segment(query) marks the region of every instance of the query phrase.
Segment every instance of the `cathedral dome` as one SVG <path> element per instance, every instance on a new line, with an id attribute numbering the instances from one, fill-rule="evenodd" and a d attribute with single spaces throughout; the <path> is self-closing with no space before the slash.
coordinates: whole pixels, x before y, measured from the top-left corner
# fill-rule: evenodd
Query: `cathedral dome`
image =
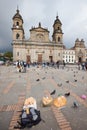
<path id="1" fill-rule="evenodd" d="M 21 19 L 23 23 L 23 21 L 22 16 L 20 14 L 18 9 L 15 11 L 17 11 L 15 15 L 13 16 L 13 20 L 16 18 Z"/>
<path id="2" fill-rule="evenodd" d="M 56 21 L 55 19 L 54 24 L 58 24 L 62 25 L 61 21 L 59 19 L 57 15 L 56 17 Z"/>

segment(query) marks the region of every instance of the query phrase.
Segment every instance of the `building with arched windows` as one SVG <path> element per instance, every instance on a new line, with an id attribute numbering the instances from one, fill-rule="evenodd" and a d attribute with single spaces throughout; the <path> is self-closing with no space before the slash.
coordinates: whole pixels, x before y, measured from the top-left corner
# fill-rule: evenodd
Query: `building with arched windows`
<path id="1" fill-rule="evenodd" d="M 32 27 L 30 30 L 30 35 L 29 39 L 25 39 L 24 27 L 23 26 L 24 22 L 22 17 L 20 14 L 19 10 L 17 8 L 16 14 L 13 16 L 12 21 L 13 19 L 12 32 L 12 37 L 13 55 L 13 59 L 14 61 L 21 60 L 31 63 L 36 62 L 41 62 L 39 63 L 46 62 L 52 62 L 63 61 L 63 60 L 67 63 L 74 63 L 79 61 L 80 62 L 85 61 L 87 58 L 87 50 L 84 43 L 84 40 L 79 41 L 79 39 L 78 38 L 75 42 L 74 48 L 73 46 L 71 49 L 66 49 L 64 44 L 63 41 L 63 37 L 62 24 L 58 16 L 57 15 L 55 21 L 54 19 L 53 27 L 52 42 L 49 38 L 49 30 L 41 26 L 41 23 L 39 23 L 37 27 Z"/>

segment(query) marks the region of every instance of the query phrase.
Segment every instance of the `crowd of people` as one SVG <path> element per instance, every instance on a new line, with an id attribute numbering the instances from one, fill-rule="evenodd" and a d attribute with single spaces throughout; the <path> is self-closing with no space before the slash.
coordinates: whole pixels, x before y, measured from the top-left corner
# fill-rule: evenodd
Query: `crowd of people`
<path id="1" fill-rule="evenodd" d="M 37 62 L 29 63 L 22 61 L 17 61 L 16 64 L 17 70 L 18 72 L 22 72 L 25 73 L 26 71 L 26 67 L 29 68 L 30 66 L 34 66 L 32 67 L 36 66 L 38 69 L 39 66 L 44 67 L 51 67 L 59 69 L 61 68 L 64 69 L 67 64 L 63 61 L 63 62 L 58 61 L 56 62 L 47 62 L 39 63 Z M 87 62 L 81 62 L 83 63 L 78 62 L 77 66 L 78 64 L 78 70 L 87 70 Z"/>
<path id="2" fill-rule="evenodd" d="M 86 70 L 87 72 L 87 62 L 84 62 L 80 63 L 79 61 L 78 65 L 78 69 L 80 70 L 83 69 L 81 70 Z"/>
<path id="3" fill-rule="evenodd" d="M 44 67 L 51 67 L 58 68 L 59 69 L 61 65 L 61 68 L 64 69 L 65 65 L 66 65 L 64 61 L 61 63 L 60 61 L 54 62 L 47 62 L 39 63 L 37 62 L 29 63 L 22 61 L 18 61 L 16 62 L 17 72 L 21 72 L 25 73 L 26 71 L 26 67 L 29 68 L 30 66 L 34 66 L 32 67 L 36 66 L 37 68 L 41 66 Z"/>
<path id="4" fill-rule="evenodd" d="M 22 61 L 17 61 L 16 64 L 17 70 L 18 72 L 22 72 L 25 73 L 26 71 L 26 64 L 27 66 L 26 62 Z"/>

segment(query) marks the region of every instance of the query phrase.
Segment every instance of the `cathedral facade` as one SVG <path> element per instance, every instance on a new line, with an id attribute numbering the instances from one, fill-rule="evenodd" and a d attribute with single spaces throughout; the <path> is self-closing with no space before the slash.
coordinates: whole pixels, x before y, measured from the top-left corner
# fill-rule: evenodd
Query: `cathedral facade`
<path id="1" fill-rule="evenodd" d="M 76 39 L 74 47 L 73 47 L 70 49 L 66 49 L 65 45 L 64 47 L 63 39 L 62 24 L 57 15 L 55 21 L 54 19 L 53 27 L 52 42 L 49 38 L 49 33 L 48 29 L 42 27 L 40 22 L 38 25 L 38 27 L 32 27 L 30 30 L 30 36 L 28 40 L 25 39 L 25 35 L 23 25 L 24 22 L 22 17 L 20 14 L 19 10 L 17 8 L 16 14 L 13 16 L 12 21 L 13 19 L 12 32 L 12 37 L 13 55 L 13 61 L 21 60 L 26 62 L 29 63 L 37 62 L 41 63 L 46 62 L 50 62 L 65 61 L 66 63 L 70 63 L 81 62 L 87 60 L 87 50 L 84 43 L 84 40 L 79 41 L 79 39 Z"/>

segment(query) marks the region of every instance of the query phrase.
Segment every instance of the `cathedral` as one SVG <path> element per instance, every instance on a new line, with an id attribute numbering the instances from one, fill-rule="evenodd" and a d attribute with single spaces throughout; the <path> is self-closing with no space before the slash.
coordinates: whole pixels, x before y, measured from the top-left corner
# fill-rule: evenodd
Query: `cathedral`
<path id="1" fill-rule="evenodd" d="M 45 28 L 42 27 L 40 22 L 38 23 L 38 27 L 31 27 L 30 31 L 30 35 L 29 39 L 25 39 L 25 34 L 23 26 L 24 22 L 22 17 L 20 14 L 19 10 L 17 9 L 15 14 L 12 19 L 13 20 L 12 31 L 12 37 L 13 55 L 13 61 L 21 60 L 26 62 L 29 63 L 37 62 L 41 63 L 48 62 L 54 62 L 61 61 L 61 62 L 65 61 L 65 63 L 72 63 L 79 62 L 83 62 L 87 60 L 87 49 L 85 46 L 84 40 L 82 39 L 80 40 L 77 38 L 73 47 L 69 49 L 66 48 L 63 42 L 63 37 L 62 24 L 58 16 L 57 15 L 55 21 L 54 19 L 53 27 L 52 42 L 49 38 L 49 30 Z"/>

